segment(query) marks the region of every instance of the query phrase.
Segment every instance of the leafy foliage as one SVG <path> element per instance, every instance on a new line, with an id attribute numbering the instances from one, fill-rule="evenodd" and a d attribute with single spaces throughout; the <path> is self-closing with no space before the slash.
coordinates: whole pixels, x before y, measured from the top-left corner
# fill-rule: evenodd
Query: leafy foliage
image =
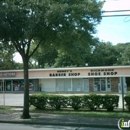
<path id="1" fill-rule="evenodd" d="M 74 110 L 78 110 L 78 109 L 82 108 L 83 102 L 82 96 L 69 96 L 69 104 Z"/>
<path id="2" fill-rule="evenodd" d="M 130 112 L 130 94 L 126 96 L 125 95 L 124 99 L 126 103 L 126 106 Z"/>
<path id="3" fill-rule="evenodd" d="M 13 60 L 13 55 L 15 51 L 13 47 L 11 47 L 13 46 L 8 43 L 4 42 L 5 43 L 0 43 L 0 70 L 4 70 L 15 69 L 16 65 L 14 61 Z"/>
<path id="4" fill-rule="evenodd" d="M 92 57 L 91 60 L 90 65 L 95 66 L 109 66 L 114 64 L 115 62 L 116 64 L 116 52 L 113 46 L 110 42 L 105 43 L 103 42 L 99 42 L 98 45 L 97 43 L 93 49 L 91 57 Z"/>
<path id="5" fill-rule="evenodd" d="M 22 118 L 30 118 L 29 111 L 29 92 L 28 88 L 29 84 L 28 80 L 28 76 L 29 60 L 39 47 L 39 46 L 43 47 L 47 47 L 53 45 L 63 50 L 71 50 L 75 44 L 84 46 L 88 47 L 92 43 L 94 38 L 92 34 L 96 33 L 95 29 L 97 24 L 99 24 L 101 20 L 101 10 L 103 2 L 96 0 L 91 1 L 79 0 L 70 1 L 44 0 L 45 1 L 37 0 L 0 0 L 0 22 L 0 36 L 0 42 L 6 41 L 10 43 L 22 57 L 23 61 L 24 69 L 24 82 L 25 86 L 24 97 L 24 108 Z M 35 46 L 33 50 L 30 49 L 33 44 Z"/>
<path id="6" fill-rule="evenodd" d="M 45 109 L 47 105 L 48 100 L 48 96 L 44 94 L 38 94 L 36 95 L 30 95 L 29 97 L 29 101 L 30 105 L 32 105 L 36 107 L 38 109 Z"/>
<path id="7" fill-rule="evenodd" d="M 93 110 L 96 110 L 97 108 L 104 109 L 104 108 L 108 110 L 109 111 L 113 111 L 114 109 L 114 108 L 118 107 L 119 97 L 120 96 L 114 95 L 95 95 L 97 94 L 84 95 L 78 96 L 74 95 L 70 96 L 54 95 L 38 94 L 36 95 L 30 95 L 29 99 L 30 105 L 34 105 L 37 109 L 44 109 L 49 107 L 50 105 L 53 109 L 53 106 L 56 110 L 60 110 L 62 106 L 63 107 L 65 108 L 67 107 L 71 107 L 75 110 L 80 110 L 78 109 L 82 108 Z M 101 107 L 102 106 L 104 107 Z"/>
<path id="8" fill-rule="evenodd" d="M 55 108 L 56 110 L 60 110 L 62 106 L 63 107 L 67 107 L 68 99 L 69 98 L 61 95 L 50 95 L 48 99 L 48 102 L 50 106 Z"/>
<path id="9" fill-rule="evenodd" d="M 100 106 L 102 103 L 102 96 L 101 95 L 92 94 L 88 95 L 84 95 L 83 99 L 84 97 L 84 107 L 86 107 L 90 109 L 91 110 L 95 110 L 100 107 Z"/>
<path id="10" fill-rule="evenodd" d="M 107 111 L 113 111 L 115 107 L 116 109 L 118 107 L 119 97 L 118 95 L 106 95 L 104 96 L 103 97 L 103 106 L 106 110 L 107 108 Z"/>

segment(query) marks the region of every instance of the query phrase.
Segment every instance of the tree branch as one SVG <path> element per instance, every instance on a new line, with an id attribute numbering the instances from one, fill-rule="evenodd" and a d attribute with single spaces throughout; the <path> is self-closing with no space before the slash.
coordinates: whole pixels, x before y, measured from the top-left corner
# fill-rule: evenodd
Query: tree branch
<path id="1" fill-rule="evenodd" d="M 43 41 L 39 41 L 39 42 L 35 48 L 29 56 L 29 58 L 35 53 L 42 42 Z"/>
<path id="2" fill-rule="evenodd" d="M 30 47 L 32 39 L 31 37 L 28 42 L 28 45 L 26 55 L 29 55 Z"/>

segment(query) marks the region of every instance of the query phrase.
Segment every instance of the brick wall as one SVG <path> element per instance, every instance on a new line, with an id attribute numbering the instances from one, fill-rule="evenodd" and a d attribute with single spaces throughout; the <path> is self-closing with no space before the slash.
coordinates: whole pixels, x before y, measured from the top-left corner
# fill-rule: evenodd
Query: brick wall
<path id="1" fill-rule="evenodd" d="M 93 78 L 89 78 L 89 90 L 90 92 L 94 92 L 93 85 L 93 81 L 94 79 Z"/>
<path id="2" fill-rule="evenodd" d="M 119 77 L 113 77 L 115 78 L 111 78 L 111 92 L 118 92 L 118 89 Z"/>

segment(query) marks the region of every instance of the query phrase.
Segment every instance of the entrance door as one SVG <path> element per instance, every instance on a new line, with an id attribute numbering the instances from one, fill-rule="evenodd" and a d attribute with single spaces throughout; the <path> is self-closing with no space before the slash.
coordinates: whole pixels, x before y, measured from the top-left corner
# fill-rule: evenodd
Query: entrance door
<path id="1" fill-rule="evenodd" d="M 100 81 L 100 85 L 101 83 L 100 87 L 101 89 L 99 90 L 103 91 L 106 91 L 106 84 L 105 80 L 106 82 L 105 78 L 101 78 Z"/>
<path id="2" fill-rule="evenodd" d="M 94 81 L 94 91 L 106 91 L 106 87 L 107 85 L 106 84 L 107 78 L 95 78 Z"/>

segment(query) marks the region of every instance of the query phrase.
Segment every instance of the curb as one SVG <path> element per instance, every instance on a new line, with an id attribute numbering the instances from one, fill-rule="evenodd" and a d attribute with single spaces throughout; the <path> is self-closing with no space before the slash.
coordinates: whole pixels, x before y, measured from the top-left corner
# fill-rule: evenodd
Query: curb
<path id="1" fill-rule="evenodd" d="M 21 121 L 10 120 L 12 121 L 8 120 L 0 120 L 0 123 L 9 123 L 22 124 L 26 124 L 41 125 L 52 125 L 65 126 L 69 126 L 84 127 L 88 127 L 103 128 L 117 128 L 117 125 L 103 125 L 97 124 L 83 123 L 78 124 L 74 123 L 70 123 L 66 122 L 67 123 L 62 123 L 58 122 L 60 123 L 56 122 L 39 122 L 35 121 L 37 122 L 32 121 L 29 119 Z"/>

